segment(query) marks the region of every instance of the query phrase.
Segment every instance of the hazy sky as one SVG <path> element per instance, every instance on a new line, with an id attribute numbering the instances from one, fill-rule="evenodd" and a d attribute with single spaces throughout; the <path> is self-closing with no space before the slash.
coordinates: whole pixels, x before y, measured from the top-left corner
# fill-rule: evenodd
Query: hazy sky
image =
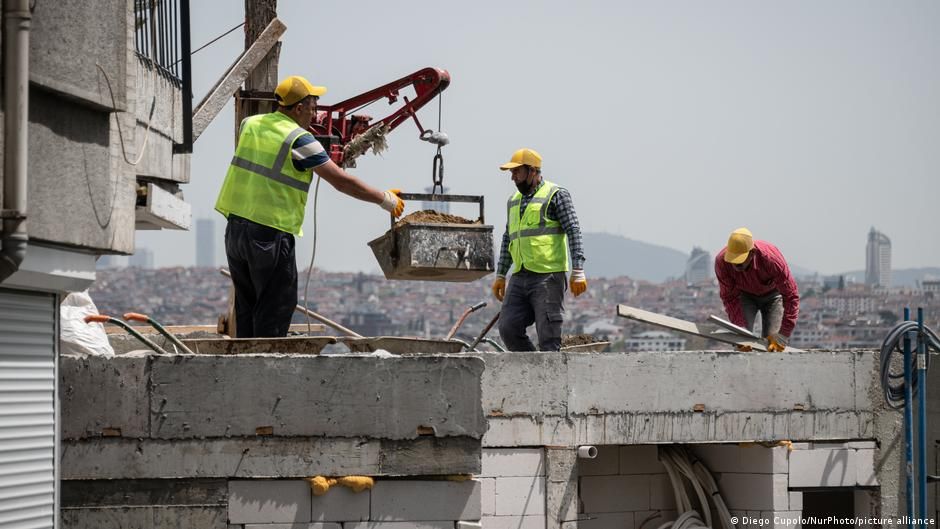
<path id="1" fill-rule="evenodd" d="M 778 244 L 791 263 L 828 273 L 864 268 L 866 234 L 872 225 L 892 238 L 894 268 L 940 265 L 940 5 L 933 1 L 800 1 L 786 2 L 720 1 L 578 2 L 517 1 L 485 2 L 348 1 L 327 3 L 279 0 L 278 15 L 287 26 L 280 57 L 280 77 L 297 73 L 330 90 L 320 101 L 328 105 L 431 65 L 449 70 L 453 81 L 443 95 L 443 127 L 453 142 L 445 148 L 445 184 L 456 194 L 484 194 L 498 242 L 505 222 L 504 202 L 514 188 L 499 167 L 517 147 L 531 147 L 542 153 L 544 176 L 570 189 L 584 231 L 608 232 L 689 252 L 694 245 L 718 251 L 732 229 L 747 225 L 757 237 Z M 379 270 L 366 243 L 388 229 L 388 216 L 376 206 L 344 196 L 324 183 L 319 189 L 317 266 L 329 270 Z M 219 263 L 225 262 L 221 244 L 224 221 L 212 208 L 233 151 L 234 108 L 231 102 L 194 145 L 191 183 L 183 188 L 195 218 L 217 219 Z M 406 122 L 389 136 L 390 149 L 381 157 L 366 154 L 352 172 L 376 187 L 421 192 L 431 184 L 432 145 L 417 140 L 417 127 Z M 193 56 L 194 94 L 197 103 L 244 48 L 242 29 Z M 244 20 L 242 1 L 192 1 L 194 49 Z M 193 232 L 138 232 L 137 244 L 155 250 L 155 266 L 193 265 L 196 250 Z M 313 236 L 313 192 L 297 254 L 301 269 L 309 262 Z M 437 125 L 436 103 L 419 113 L 424 126 Z M 389 107 L 380 101 L 365 112 L 375 117 L 385 116 Z"/>

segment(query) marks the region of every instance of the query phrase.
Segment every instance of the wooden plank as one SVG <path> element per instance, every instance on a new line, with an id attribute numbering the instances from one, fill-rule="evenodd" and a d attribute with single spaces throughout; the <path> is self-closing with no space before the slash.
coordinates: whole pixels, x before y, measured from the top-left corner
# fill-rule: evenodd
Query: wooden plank
<path id="1" fill-rule="evenodd" d="M 766 351 L 766 344 L 755 340 L 739 336 L 720 328 L 716 325 L 700 324 L 651 312 L 621 304 L 619 304 L 617 310 L 619 316 L 663 328 L 718 341 L 733 345 L 748 346 L 757 351 Z"/>
<path id="2" fill-rule="evenodd" d="M 193 140 L 195 141 L 224 107 L 239 88 L 267 56 L 269 51 L 277 44 L 278 40 L 286 30 L 286 26 L 279 19 L 274 18 L 254 42 L 235 62 L 197 106 L 193 113 Z M 240 123 L 236 122 L 236 129 Z"/>
<path id="3" fill-rule="evenodd" d="M 164 326 L 165 329 L 172 334 L 181 335 L 197 332 L 217 333 L 217 325 L 182 325 L 178 326 Z M 104 329 L 108 335 L 126 335 L 127 333 L 123 328 L 107 325 Z M 158 334 L 156 330 L 149 326 L 135 326 L 134 329 L 143 334 Z M 308 326 L 305 324 L 291 324 L 289 331 L 303 333 L 307 332 Z M 310 324 L 310 331 L 317 333 L 326 331 L 326 326 L 322 324 Z"/>

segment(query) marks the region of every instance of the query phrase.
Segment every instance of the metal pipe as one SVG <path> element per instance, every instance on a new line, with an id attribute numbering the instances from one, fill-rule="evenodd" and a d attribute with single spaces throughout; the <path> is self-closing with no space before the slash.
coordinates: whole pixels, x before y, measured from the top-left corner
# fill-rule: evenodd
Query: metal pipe
<path id="1" fill-rule="evenodd" d="M 912 388 L 911 343 L 909 334 L 905 331 L 903 340 L 904 386 L 905 390 L 904 411 L 905 457 L 906 503 L 909 529 L 913 526 L 912 519 L 915 514 L 915 507 L 913 465 L 913 439 Z M 903 313 L 904 321 L 910 321 L 910 307 L 905 307 Z"/>
<path id="2" fill-rule="evenodd" d="M 18 270 L 26 254 L 28 239 L 26 217 L 28 180 L 28 125 L 29 59 L 29 38 L 31 19 L 28 0 L 5 0 L 2 5 L 5 24 L 3 35 L 4 71 L 4 133 L 5 137 L 4 156 L 2 216 L 2 238 L 0 242 L 0 283 Z"/>
<path id="3" fill-rule="evenodd" d="M 917 323 L 918 331 L 916 360 L 917 374 L 917 389 L 918 421 L 917 460 L 918 464 L 917 481 L 918 489 L 917 493 L 918 505 L 918 526 L 925 527 L 927 515 L 927 463 L 926 458 L 927 430 L 926 417 L 927 357 L 926 344 L 924 330 L 924 310 L 920 306 L 917 310 Z"/>

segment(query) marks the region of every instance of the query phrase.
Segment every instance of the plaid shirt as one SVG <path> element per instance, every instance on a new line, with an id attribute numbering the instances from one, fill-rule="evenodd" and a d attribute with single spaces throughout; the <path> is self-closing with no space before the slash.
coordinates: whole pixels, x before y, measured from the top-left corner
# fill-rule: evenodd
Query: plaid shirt
<path id="1" fill-rule="evenodd" d="M 570 194 L 567 189 L 560 187 L 549 203 L 546 214 L 549 219 L 558 221 L 566 233 L 568 241 L 570 255 L 573 269 L 583 269 L 584 257 L 581 231 Z M 512 264 L 512 259 L 509 249 L 510 240 L 508 230 L 508 219 L 502 240 L 497 271 L 499 276 L 506 276 Z M 534 195 L 543 184 L 543 179 L 529 195 L 523 196 L 520 206 L 520 211 L 523 212 Z"/>

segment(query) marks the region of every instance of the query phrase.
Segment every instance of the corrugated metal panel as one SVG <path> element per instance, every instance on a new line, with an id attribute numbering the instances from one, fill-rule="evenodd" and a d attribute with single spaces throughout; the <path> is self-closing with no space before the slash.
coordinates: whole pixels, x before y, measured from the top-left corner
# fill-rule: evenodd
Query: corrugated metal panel
<path id="1" fill-rule="evenodd" d="M 21 529 L 54 528 L 55 510 L 55 379 L 56 303 L 53 295 L 18 292 L 0 289 L 0 527 Z"/>

